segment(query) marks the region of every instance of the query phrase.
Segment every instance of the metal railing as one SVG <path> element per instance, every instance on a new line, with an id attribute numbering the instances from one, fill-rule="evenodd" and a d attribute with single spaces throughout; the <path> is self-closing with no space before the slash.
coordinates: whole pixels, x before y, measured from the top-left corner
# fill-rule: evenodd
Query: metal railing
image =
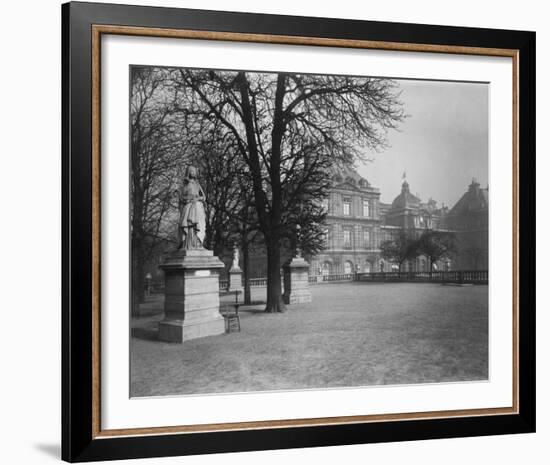
<path id="1" fill-rule="evenodd" d="M 260 278 L 253 278 L 249 280 L 251 288 L 252 287 L 266 287 L 267 285 L 267 277 L 264 277 Z M 220 280 L 219 283 L 219 289 L 223 291 L 227 290 L 229 286 L 229 280 Z M 244 279 L 242 279 L 242 284 L 244 287 Z"/>
<path id="2" fill-rule="evenodd" d="M 309 276 L 308 279 L 309 283 L 312 284 L 331 282 L 352 281 L 356 278 L 354 273 L 344 273 L 342 274 L 329 274 Z"/>
<path id="3" fill-rule="evenodd" d="M 348 273 L 317 275 L 310 275 L 307 281 L 311 284 L 317 284 L 335 282 L 360 281 L 361 282 L 432 282 L 466 284 L 488 284 L 488 270 L 466 270 L 464 271 L 444 271 L 402 272 L 381 272 L 359 273 Z M 267 277 L 250 279 L 250 287 L 267 287 Z M 150 284 L 150 293 L 160 293 L 164 291 L 164 282 L 157 281 Z M 229 280 L 224 279 L 219 281 L 219 287 L 220 291 L 226 291 L 229 286 Z"/>
<path id="4" fill-rule="evenodd" d="M 384 272 L 362 273 L 357 273 L 356 278 L 357 281 L 373 282 L 432 282 L 466 284 L 488 284 L 488 270 L 466 270 L 464 271 L 450 271 L 404 272 Z"/>

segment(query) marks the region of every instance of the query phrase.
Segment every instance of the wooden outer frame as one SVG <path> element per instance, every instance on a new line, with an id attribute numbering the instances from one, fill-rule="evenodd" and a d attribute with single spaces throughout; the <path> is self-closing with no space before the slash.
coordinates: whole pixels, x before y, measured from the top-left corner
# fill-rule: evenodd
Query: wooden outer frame
<path id="1" fill-rule="evenodd" d="M 524 32 L 265 15 L 80 3 L 63 5 L 63 377 L 63 459 L 75 461 L 312 446 L 534 431 L 535 419 L 534 370 L 534 182 L 520 184 L 518 179 L 534 174 L 534 33 Z M 100 420 L 100 68 L 101 34 L 112 34 L 376 49 L 511 57 L 513 61 L 513 239 L 513 331 L 513 404 L 511 408 L 461 410 L 417 413 L 179 426 L 101 431 Z M 520 271 L 530 279 L 519 282 Z M 520 241 L 520 224 L 524 230 Z M 520 312 L 520 302 L 526 311 Z"/>
<path id="2" fill-rule="evenodd" d="M 514 337 L 513 388 L 513 406 L 504 408 L 472 409 L 394 414 L 363 415 L 339 417 L 326 417 L 302 419 L 227 423 L 105 430 L 101 430 L 100 393 L 100 304 L 99 300 L 100 276 L 100 112 L 101 35 L 148 36 L 157 37 L 266 43 L 373 49 L 439 53 L 445 53 L 511 57 L 513 62 L 513 85 L 516 89 L 518 52 L 514 50 L 473 47 L 458 47 L 423 44 L 400 44 L 378 41 L 348 40 L 250 34 L 119 26 L 92 25 L 92 189 L 93 249 L 92 253 L 93 305 L 92 309 L 94 326 L 93 335 L 93 433 L 95 437 L 117 436 L 234 430 L 313 425 L 321 425 L 429 418 L 444 418 L 462 416 L 511 414 L 518 412 L 517 357 L 517 341 Z M 517 92 L 513 91 L 513 113 L 517 114 Z M 513 321 L 517 322 L 518 304 L 513 304 Z M 517 134 L 517 117 L 514 121 L 514 138 Z M 518 153 L 517 148 L 512 156 L 515 166 Z M 515 302 L 518 286 L 514 284 L 513 297 Z M 517 181 L 517 170 L 514 169 L 514 185 Z M 514 229 L 514 239 L 519 232 Z M 517 336 L 517 325 L 513 332 Z M 513 279 L 520 279 L 516 273 Z"/>

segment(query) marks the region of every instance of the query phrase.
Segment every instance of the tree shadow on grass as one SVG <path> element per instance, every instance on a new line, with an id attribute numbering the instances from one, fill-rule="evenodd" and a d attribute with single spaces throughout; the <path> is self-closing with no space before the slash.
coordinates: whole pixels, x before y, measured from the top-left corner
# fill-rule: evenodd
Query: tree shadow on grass
<path id="1" fill-rule="evenodd" d="M 144 340 L 151 341 L 159 341 L 158 332 L 158 328 L 146 328 L 141 327 L 137 328 L 132 328 L 131 333 L 132 337 Z"/>
<path id="2" fill-rule="evenodd" d="M 245 304 L 247 305 L 241 304 L 241 305 L 239 309 L 239 312 L 243 312 L 247 313 L 256 314 L 265 313 L 265 308 L 266 302 L 264 301 L 253 301 L 249 304 Z"/>

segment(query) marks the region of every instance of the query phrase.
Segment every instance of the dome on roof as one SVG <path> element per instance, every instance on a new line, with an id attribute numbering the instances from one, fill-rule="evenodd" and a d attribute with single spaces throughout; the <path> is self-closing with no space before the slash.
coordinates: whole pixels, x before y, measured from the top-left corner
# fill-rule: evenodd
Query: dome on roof
<path id="1" fill-rule="evenodd" d="M 405 180 L 402 185 L 402 189 L 400 194 L 396 197 L 392 203 L 392 209 L 410 208 L 415 207 L 419 207 L 420 203 L 420 199 L 412 194 L 410 193 L 409 186 L 408 182 Z"/>

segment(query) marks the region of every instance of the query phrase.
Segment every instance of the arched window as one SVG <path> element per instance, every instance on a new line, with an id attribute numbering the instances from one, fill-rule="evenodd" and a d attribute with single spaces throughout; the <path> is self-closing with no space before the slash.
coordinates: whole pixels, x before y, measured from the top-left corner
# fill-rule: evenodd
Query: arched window
<path id="1" fill-rule="evenodd" d="M 353 263 L 350 261 L 346 261 L 344 264 L 344 274 L 352 274 L 354 270 Z"/>
<path id="2" fill-rule="evenodd" d="M 322 264 L 321 269 L 321 275 L 325 276 L 330 274 L 331 270 L 331 263 L 327 261 L 326 261 Z"/>

